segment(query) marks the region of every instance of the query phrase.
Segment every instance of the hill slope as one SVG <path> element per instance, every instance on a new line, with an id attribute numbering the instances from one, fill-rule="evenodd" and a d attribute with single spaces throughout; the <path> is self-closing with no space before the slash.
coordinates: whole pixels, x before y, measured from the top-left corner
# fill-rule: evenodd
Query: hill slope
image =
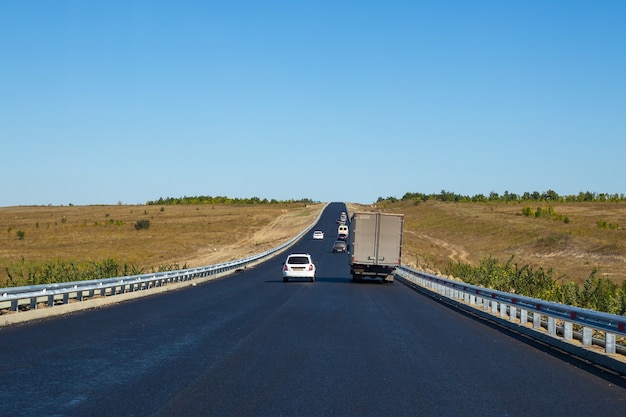
<path id="1" fill-rule="evenodd" d="M 466 202 L 460 203 L 429 200 L 425 202 L 401 201 L 393 202 L 383 201 L 371 206 L 351 205 L 351 209 L 378 210 L 405 214 L 403 254 L 403 263 L 432 271 L 439 271 L 449 262 L 459 262 L 477 265 L 484 257 L 493 257 L 504 263 L 513 255 L 515 263 L 554 270 L 554 278 L 580 283 L 584 281 L 596 267 L 598 276 L 606 277 L 620 284 L 626 277 L 626 202 L 584 203 L 563 203 L 529 207 L 524 203 L 482 203 Z M 542 215 L 535 217 L 540 206 Z"/>

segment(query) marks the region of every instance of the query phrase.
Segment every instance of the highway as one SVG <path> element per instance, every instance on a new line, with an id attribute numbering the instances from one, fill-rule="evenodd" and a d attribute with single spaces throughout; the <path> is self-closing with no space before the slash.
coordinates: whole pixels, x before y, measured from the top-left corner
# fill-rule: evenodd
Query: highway
<path id="1" fill-rule="evenodd" d="M 310 253 L 318 264 L 317 282 L 282 282 L 281 269 L 286 253 L 244 271 L 200 285 L 91 310 L 0 329 L 0 416 L 437 416 L 624 416 L 626 403 L 626 380 L 457 311 L 399 283 L 383 284 L 376 282 L 352 283 L 346 254 L 331 253 L 339 215 L 344 204 L 334 203 L 327 208 L 316 228 L 325 231 L 325 240 L 313 240 L 309 233 L 289 251 Z"/>

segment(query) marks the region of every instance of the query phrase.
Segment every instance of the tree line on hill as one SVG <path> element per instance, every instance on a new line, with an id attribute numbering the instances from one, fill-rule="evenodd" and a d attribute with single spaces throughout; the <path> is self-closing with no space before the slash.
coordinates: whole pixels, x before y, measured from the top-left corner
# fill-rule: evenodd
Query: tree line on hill
<path id="1" fill-rule="evenodd" d="M 428 194 L 419 192 L 407 192 L 399 199 L 393 196 L 385 197 L 378 197 L 377 202 L 384 201 L 396 202 L 400 200 L 405 201 L 424 201 L 433 200 L 455 202 L 615 202 L 626 201 L 626 195 L 614 193 L 580 192 L 576 195 L 560 195 L 553 190 L 528 192 L 521 194 L 511 193 L 507 190 L 501 195 L 493 190 L 488 196 L 479 193 L 473 196 L 458 194 L 444 190 L 441 192 Z M 277 204 L 300 203 L 312 203 L 317 202 L 309 198 L 282 200 L 255 197 L 245 198 L 235 198 L 224 196 L 208 196 L 161 197 L 157 200 L 147 201 L 146 205 L 206 204 Z"/>
<path id="2" fill-rule="evenodd" d="M 299 199 L 279 200 L 273 199 L 269 200 L 266 198 L 260 199 L 259 197 L 243 198 L 234 198 L 223 196 L 185 196 L 181 197 L 174 197 L 160 198 L 154 201 L 148 201 L 145 205 L 166 205 L 189 204 L 232 204 L 236 205 L 240 204 L 244 205 L 251 204 L 277 204 L 300 203 L 313 203 L 314 201 L 307 198 Z"/>
<path id="3" fill-rule="evenodd" d="M 487 197 L 483 194 L 478 194 L 471 196 L 458 194 L 444 190 L 439 193 L 428 194 L 417 192 L 408 192 L 400 199 L 403 201 L 424 201 L 433 200 L 455 202 L 617 202 L 626 201 L 626 197 L 623 193 L 621 194 L 614 193 L 580 192 L 576 195 L 560 195 L 552 190 L 541 192 L 536 191 L 532 192 L 525 192 L 522 194 L 511 193 L 506 191 L 501 195 L 493 190 Z M 384 200 L 394 202 L 399 200 L 395 197 L 379 197 L 377 201 L 379 202 Z"/>

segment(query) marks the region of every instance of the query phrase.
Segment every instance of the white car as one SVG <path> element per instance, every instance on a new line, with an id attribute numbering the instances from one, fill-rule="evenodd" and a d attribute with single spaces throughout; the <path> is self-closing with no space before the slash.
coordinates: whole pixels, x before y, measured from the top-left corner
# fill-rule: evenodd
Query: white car
<path id="1" fill-rule="evenodd" d="M 321 231 L 319 230 L 315 230 L 313 234 L 313 239 L 319 240 L 323 240 L 324 238 L 324 233 Z"/>
<path id="2" fill-rule="evenodd" d="M 308 279 L 313 283 L 315 280 L 316 267 L 310 255 L 308 254 L 299 254 L 289 254 L 283 266 L 282 273 L 284 282 L 288 282 L 292 278 L 304 278 Z"/>

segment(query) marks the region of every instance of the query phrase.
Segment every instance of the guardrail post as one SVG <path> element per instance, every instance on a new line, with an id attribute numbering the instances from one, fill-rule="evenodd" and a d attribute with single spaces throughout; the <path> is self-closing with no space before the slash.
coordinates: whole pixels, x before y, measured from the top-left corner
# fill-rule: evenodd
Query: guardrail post
<path id="1" fill-rule="evenodd" d="M 540 329 L 541 327 L 541 315 L 538 313 L 533 312 L 533 328 L 536 329 Z"/>
<path id="2" fill-rule="evenodd" d="M 505 316 L 506 318 L 507 310 L 507 305 L 504 303 L 500 303 L 500 317 L 504 318 Z"/>
<path id="3" fill-rule="evenodd" d="M 568 340 L 572 340 L 573 338 L 573 326 L 572 322 L 567 322 L 567 320 L 564 324 L 564 339 Z"/>
<path id="4" fill-rule="evenodd" d="M 592 344 L 592 329 L 588 327 L 583 327 L 582 335 L 582 342 L 583 346 L 591 346 Z"/>
<path id="5" fill-rule="evenodd" d="M 612 333 L 606 332 L 605 335 L 605 352 L 608 354 L 615 354 L 616 352 L 616 335 Z"/>
<path id="6" fill-rule="evenodd" d="M 520 321 L 523 325 L 527 324 L 528 320 L 528 310 L 525 309 L 521 309 L 520 314 Z"/>
<path id="7" fill-rule="evenodd" d="M 498 310 L 498 303 L 494 301 L 491 301 L 492 307 L 492 314 L 496 314 Z"/>
<path id="8" fill-rule="evenodd" d="M 548 334 L 552 335 L 556 335 L 556 321 L 554 317 L 548 316 Z"/>
<path id="9" fill-rule="evenodd" d="M 469 300 L 470 305 L 474 305 L 478 304 L 476 302 L 476 296 L 474 295 L 470 295 Z"/>
<path id="10" fill-rule="evenodd" d="M 517 308 L 514 306 L 510 306 L 510 313 L 509 320 L 511 321 L 515 321 L 517 318 Z"/>

